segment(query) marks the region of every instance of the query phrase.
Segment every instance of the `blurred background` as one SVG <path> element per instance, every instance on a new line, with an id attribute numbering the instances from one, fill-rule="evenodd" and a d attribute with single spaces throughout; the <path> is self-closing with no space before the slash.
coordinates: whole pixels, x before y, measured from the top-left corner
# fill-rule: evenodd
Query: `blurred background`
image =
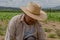
<path id="1" fill-rule="evenodd" d="M 28 2 L 35 2 L 40 4 L 42 8 L 42 10 L 43 10 L 47 13 L 48 17 L 46 21 L 42 22 L 41 23 L 43 27 L 45 32 L 46 32 L 47 38 L 47 40 L 60 40 L 60 0 L 0 0 L 0 40 L 4 40 L 4 35 L 5 37 L 6 30 L 8 26 L 8 24 L 11 18 L 16 15 L 20 15 L 22 12 L 23 11 L 19 8 L 22 6 L 27 6 Z"/>

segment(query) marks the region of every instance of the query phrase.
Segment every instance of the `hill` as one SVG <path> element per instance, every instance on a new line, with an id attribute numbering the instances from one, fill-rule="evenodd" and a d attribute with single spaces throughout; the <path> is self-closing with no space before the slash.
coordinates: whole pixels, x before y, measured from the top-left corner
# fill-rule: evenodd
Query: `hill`
<path id="1" fill-rule="evenodd" d="M 57 7 L 53 7 L 50 9 L 60 10 L 60 6 L 55 6 Z"/>
<path id="2" fill-rule="evenodd" d="M 20 12 L 22 10 L 20 8 L 10 7 L 6 7 L 0 6 L 0 12 L 3 11 L 8 11 L 12 12 L 10 11 L 15 12 Z M 50 7 L 52 8 L 46 7 L 48 8 L 42 8 L 42 10 L 47 11 L 57 11 L 55 10 L 59 11 L 58 10 L 60 11 L 60 6 L 55 6 L 57 7 Z"/>
<path id="3" fill-rule="evenodd" d="M 0 11 L 20 11 L 20 8 L 19 8 L 7 7 L 0 6 Z"/>

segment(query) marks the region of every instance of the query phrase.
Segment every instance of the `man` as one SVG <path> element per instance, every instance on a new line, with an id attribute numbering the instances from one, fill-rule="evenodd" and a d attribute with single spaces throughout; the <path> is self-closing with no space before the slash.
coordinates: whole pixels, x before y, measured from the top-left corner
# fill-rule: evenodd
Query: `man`
<path id="1" fill-rule="evenodd" d="M 45 12 L 41 10 L 41 8 L 38 4 L 32 2 L 28 3 L 28 6 L 26 7 L 21 7 L 22 11 L 24 12 L 24 14 L 18 15 L 13 17 L 9 23 L 8 28 L 6 33 L 5 40 L 46 40 L 46 37 L 45 32 L 44 32 L 42 27 L 40 23 L 39 22 L 39 21 L 43 21 L 46 20 L 47 16 Z"/>

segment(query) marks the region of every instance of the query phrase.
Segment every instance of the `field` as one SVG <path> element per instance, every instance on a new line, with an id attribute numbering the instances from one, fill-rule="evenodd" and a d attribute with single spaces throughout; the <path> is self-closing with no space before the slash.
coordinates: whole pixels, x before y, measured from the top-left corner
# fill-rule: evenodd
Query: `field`
<path id="1" fill-rule="evenodd" d="M 48 38 L 48 40 L 60 40 L 60 29 L 59 31 L 60 25 L 60 12 L 46 12 L 48 16 L 48 18 L 45 22 L 41 23 L 44 27 L 43 27 L 45 31 Z M 20 14 L 22 13 L 16 12 L 0 12 L 0 35 L 1 39 L 0 40 L 4 40 L 3 39 L 5 35 L 7 26 L 11 18 L 16 15 Z M 59 33 L 58 34 L 58 32 L 59 32 Z"/>

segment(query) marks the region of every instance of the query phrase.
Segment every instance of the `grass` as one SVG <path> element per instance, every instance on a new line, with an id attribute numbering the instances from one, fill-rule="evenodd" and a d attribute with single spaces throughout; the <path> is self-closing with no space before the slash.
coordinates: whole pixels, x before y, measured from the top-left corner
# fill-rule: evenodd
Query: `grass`
<path id="1" fill-rule="evenodd" d="M 8 21 L 9 20 L 14 16 L 21 13 L 17 12 L 0 12 L 0 20 L 4 20 Z M 60 21 L 60 12 L 46 12 L 48 16 L 48 20 L 59 21 Z"/>
<path id="2" fill-rule="evenodd" d="M 56 38 L 56 34 L 51 33 L 47 36 L 50 38 Z"/>
<path id="3" fill-rule="evenodd" d="M 9 20 L 14 16 L 18 14 L 20 13 L 18 13 L 14 12 L 16 13 L 10 12 L 11 13 L 7 12 L 0 12 L 0 20 Z"/>
<path id="4" fill-rule="evenodd" d="M 4 29 L 0 23 L 0 35 L 3 36 L 5 32 L 5 27 Z"/>
<path id="5" fill-rule="evenodd" d="M 60 12 L 47 12 L 48 18 L 48 20 L 52 21 L 50 20 L 55 21 L 60 21 Z"/>
<path id="6" fill-rule="evenodd" d="M 21 13 L 15 12 L 0 12 L 0 35 L 3 36 L 5 34 L 6 28 L 10 19 L 14 16 L 19 14 Z M 2 25 L 3 22 L 4 25 Z"/>

